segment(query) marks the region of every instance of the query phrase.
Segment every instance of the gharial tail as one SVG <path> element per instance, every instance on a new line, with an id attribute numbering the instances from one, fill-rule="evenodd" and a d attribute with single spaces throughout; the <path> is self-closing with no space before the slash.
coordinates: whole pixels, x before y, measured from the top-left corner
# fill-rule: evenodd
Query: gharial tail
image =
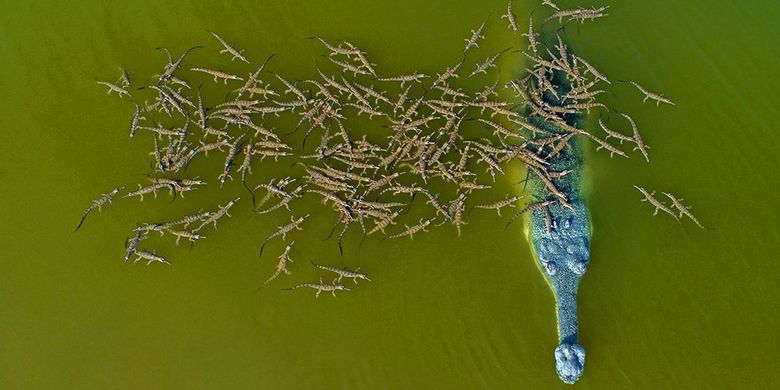
<path id="1" fill-rule="evenodd" d="M 74 232 L 78 231 L 83 224 L 86 218 L 92 210 L 92 208 L 90 208 L 84 213 L 79 223 L 75 229 Z"/>
<path id="2" fill-rule="evenodd" d="M 269 242 L 268 241 L 267 239 L 262 245 L 259 252 L 259 256 L 257 257 L 261 257 L 262 256 L 265 245 Z"/>

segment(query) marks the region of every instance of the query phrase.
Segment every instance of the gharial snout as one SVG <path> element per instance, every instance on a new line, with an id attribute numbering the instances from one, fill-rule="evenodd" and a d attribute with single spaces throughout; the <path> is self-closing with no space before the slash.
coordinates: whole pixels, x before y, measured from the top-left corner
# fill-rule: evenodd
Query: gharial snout
<path id="1" fill-rule="evenodd" d="M 567 343 L 561 343 L 555 350 L 554 354 L 556 362 L 556 370 L 561 380 L 568 384 L 573 384 L 578 380 L 584 371 L 585 357 L 585 351 L 582 346 L 576 343 L 571 344 Z"/>

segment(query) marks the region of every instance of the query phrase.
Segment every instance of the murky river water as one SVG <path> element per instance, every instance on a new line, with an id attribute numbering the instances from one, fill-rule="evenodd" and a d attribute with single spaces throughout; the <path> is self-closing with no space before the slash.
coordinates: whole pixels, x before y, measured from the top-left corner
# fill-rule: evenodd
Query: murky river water
<path id="1" fill-rule="evenodd" d="M 208 3 L 0 1 L 0 195 L 0 389 L 74 388 L 455 389 L 562 388 L 553 368 L 552 349 L 557 345 L 553 299 L 530 254 L 519 223 L 506 231 L 491 212 L 473 213 L 460 239 L 449 225 L 409 241 L 368 240 L 358 252 L 359 234 L 348 236 L 343 258 L 333 240 L 323 242 L 334 216 L 322 213 L 299 239 L 292 277 L 253 292 L 273 271 L 274 257 L 257 258 L 258 243 L 288 217 L 283 214 L 259 218 L 244 203 L 196 248 L 161 246 L 175 263 L 172 267 L 123 265 L 123 241 L 136 221 L 172 217 L 227 201 L 230 197 L 212 187 L 170 204 L 165 196 L 143 202 L 121 201 L 92 216 L 77 234 L 71 232 L 91 198 L 118 185 L 145 181 L 148 144 L 126 140 L 131 108 L 94 84 L 94 77 L 114 79 L 120 65 L 140 74 L 151 75 L 164 60 L 153 48 L 166 44 L 177 53 L 195 43 L 213 44 L 204 29 L 219 31 L 257 60 L 277 52 L 272 68 L 295 79 L 314 76 L 320 47 L 305 38 L 314 35 L 351 40 L 364 48 L 388 75 L 416 69 L 430 74 L 460 59 L 464 37 L 492 12 L 483 55 L 504 47 L 513 38 L 501 21 L 505 1 L 276 2 L 233 1 L 223 7 Z M 587 155 L 589 198 L 593 222 L 592 261 L 580 291 L 581 342 L 589 354 L 579 388 L 764 389 L 780 387 L 780 365 L 776 350 L 780 231 L 777 227 L 780 81 L 776 78 L 780 8 L 775 1 L 660 1 L 611 1 L 609 19 L 566 30 L 571 46 L 614 78 L 638 80 L 676 100 L 677 107 L 647 105 L 626 85 L 616 85 L 604 102 L 634 114 L 652 148 L 651 165 L 636 157 L 621 162 L 593 152 Z M 315 300 L 310 290 L 280 291 L 281 287 L 318 278 L 308 260 L 360 267 L 374 279 L 335 299 L 327 294 Z M 631 184 L 681 193 L 708 229 L 700 230 L 651 213 Z M 536 3 L 515 1 L 514 8 L 523 25 Z M 502 67 L 519 66 L 520 56 L 503 59 Z M 193 53 L 194 61 L 207 59 L 205 51 Z M 507 179 L 498 187 L 516 188 Z"/>

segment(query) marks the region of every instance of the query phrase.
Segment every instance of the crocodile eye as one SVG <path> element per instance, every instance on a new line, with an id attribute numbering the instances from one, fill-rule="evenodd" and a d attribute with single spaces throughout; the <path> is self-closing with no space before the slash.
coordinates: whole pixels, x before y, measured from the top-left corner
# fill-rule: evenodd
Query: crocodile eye
<path id="1" fill-rule="evenodd" d="M 557 274 L 557 267 L 554 262 L 550 261 L 549 261 L 545 263 L 544 264 L 545 271 L 549 274 L 547 275 L 553 276 Z"/>

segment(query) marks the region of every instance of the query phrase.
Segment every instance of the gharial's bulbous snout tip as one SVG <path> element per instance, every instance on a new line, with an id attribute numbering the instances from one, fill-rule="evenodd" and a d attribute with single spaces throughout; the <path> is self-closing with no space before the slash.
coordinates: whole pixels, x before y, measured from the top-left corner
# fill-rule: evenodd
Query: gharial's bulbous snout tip
<path id="1" fill-rule="evenodd" d="M 578 380 L 584 371 L 585 357 L 585 351 L 582 346 L 576 343 L 571 344 L 567 343 L 561 343 L 555 350 L 554 354 L 556 362 L 556 370 L 561 380 L 568 384 L 573 384 Z"/>

